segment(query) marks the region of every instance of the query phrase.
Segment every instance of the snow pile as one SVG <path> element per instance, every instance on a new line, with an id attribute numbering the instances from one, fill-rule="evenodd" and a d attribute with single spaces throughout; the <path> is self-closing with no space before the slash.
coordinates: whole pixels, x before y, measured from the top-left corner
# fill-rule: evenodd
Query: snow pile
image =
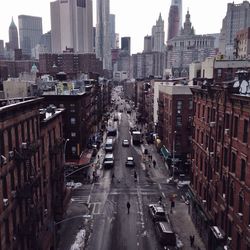
<path id="1" fill-rule="evenodd" d="M 77 233 L 75 242 L 74 243 L 71 247 L 70 250 L 82 250 L 84 247 L 85 238 L 86 234 L 86 231 L 82 229 L 83 230 L 81 230 Z"/>

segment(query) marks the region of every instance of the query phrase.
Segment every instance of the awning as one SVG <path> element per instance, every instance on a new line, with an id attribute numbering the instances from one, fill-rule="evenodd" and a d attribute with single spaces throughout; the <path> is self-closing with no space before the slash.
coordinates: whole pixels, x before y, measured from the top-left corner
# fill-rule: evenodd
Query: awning
<path id="1" fill-rule="evenodd" d="M 88 165 L 92 162 L 91 161 L 93 150 L 89 149 L 91 150 L 87 150 L 83 152 L 82 153 L 80 159 L 74 160 L 70 160 L 65 163 L 65 165 L 70 166 L 74 166 L 79 167 L 83 166 Z"/>
<path id="2" fill-rule="evenodd" d="M 166 149 L 167 148 L 163 145 L 161 149 L 161 152 L 163 156 L 165 159 L 165 160 L 169 159 L 167 158 L 172 154 Z"/>

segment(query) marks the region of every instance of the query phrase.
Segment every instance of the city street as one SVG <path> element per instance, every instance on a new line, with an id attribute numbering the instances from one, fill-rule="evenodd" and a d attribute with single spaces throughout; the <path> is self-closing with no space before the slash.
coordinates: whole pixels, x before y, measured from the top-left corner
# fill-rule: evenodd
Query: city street
<path id="1" fill-rule="evenodd" d="M 67 250 L 85 249 L 92 250 L 126 250 L 141 249 L 145 250 L 150 249 L 164 249 L 158 242 L 155 233 L 154 225 L 148 211 L 148 204 L 159 202 L 159 197 L 163 196 L 163 203 L 167 212 L 170 212 L 170 198 L 175 196 L 175 204 L 181 203 L 183 208 L 187 210 L 187 206 L 181 198 L 182 194 L 175 185 L 167 184 L 168 172 L 159 155 L 153 151 L 153 146 L 145 144 L 138 146 L 133 146 L 129 128 L 134 126 L 135 118 L 135 111 L 129 114 L 125 111 L 127 104 L 116 97 L 119 101 L 118 110 L 118 121 L 114 122 L 112 118 L 114 114 L 110 117 L 109 124 L 117 128 L 118 132 L 115 141 L 113 150 L 115 161 L 114 167 L 109 169 L 104 169 L 101 164 L 97 164 L 98 181 L 88 185 L 84 185 L 77 189 L 73 190 L 71 202 L 69 206 L 71 212 L 66 215 L 69 217 L 77 215 L 72 212 L 72 206 L 77 214 L 87 214 L 93 217 L 80 219 L 65 223 L 61 230 L 61 235 L 58 249 Z M 157 163 L 154 169 L 152 162 L 144 160 L 143 152 L 146 147 Z M 85 228 L 82 238 L 82 249 L 75 243 L 79 240 L 76 235 L 83 228 Z M 126 160 L 129 156 L 134 157 L 135 167 L 125 167 Z M 103 148 L 99 151 L 98 161 L 102 162 L 105 152 Z M 130 143 L 129 147 L 122 146 L 123 139 L 128 139 Z M 127 209 L 127 201 L 131 205 L 129 215 Z M 188 241 L 188 239 L 184 239 L 179 235 L 180 241 Z M 137 174 L 137 181 L 135 181 L 134 176 L 135 170 Z M 185 237 L 189 238 L 188 231 Z M 184 249 L 190 249 L 187 245 Z M 112 181 L 112 174 L 115 175 Z"/>

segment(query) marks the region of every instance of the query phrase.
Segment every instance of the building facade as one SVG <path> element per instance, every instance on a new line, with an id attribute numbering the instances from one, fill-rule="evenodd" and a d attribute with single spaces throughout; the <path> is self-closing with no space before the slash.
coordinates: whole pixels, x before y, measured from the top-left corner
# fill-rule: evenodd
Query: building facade
<path id="1" fill-rule="evenodd" d="M 249 187 L 249 153 L 248 145 L 250 138 L 249 133 L 250 125 L 249 117 L 250 111 L 249 107 L 250 100 L 249 96 L 250 92 L 249 87 L 249 77 L 248 73 L 243 72 L 236 81 L 227 82 L 227 84 L 207 84 L 202 81 L 199 86 L 192 87 L 194 99 L 194 124 L 192 164 L 192 178 L 190 191 L 191 203 L 191 212 L 192 218 L 208 249 L 214 249 L 227 246 L 228 249 L 237 250 L 246 250 L 250 248 L 249 233 L 250 204 Z"/>
<path id="2" fill-rule="evenodd" d="M 173 38 L 178 35 L 179 35 L 180 31 L 179 26 L 180 20 L 179 13 L 179 9 L 177 5 L 171 5 L 170 7 L 168 19 L 168 40 L 169 40 Z"/>
<path id="3" fill-rule="evenodd" d="M 93 46 L 94 48 L 93 39 L 93 5 L 92 0 L 73 0 L 61 1 L 57 0 L 56 2 L 51 2 L 50 6 L 51 12 L 51 29 L 52 51 L 54 53 L 61 53 L 69 48 L 73 49 L 74 53 L 93 53 Z"/>
<path id="4" fill-rule="evenodd" d="M 176 80 L 176 82 L 170 82 L 163 84 L 159 86 L 158 117 L 158 134 L 164 148 L 169 154 L 163 154 L 165 159 L 169 164 L 169 166 L 173 166 L 173 156 L 175 160 L 174 164 L 176 169 L 173 172 L 173 167 L 170 170 L 172 174 L 184 173 L 189 174 L 189 164 L 191 159 L 192 131 L 193 103 L 192 97 L 192 93 L 190 89 L 190 86 L 181 84 L 181 81 Z"/>
<path id="5" fill-rule="evenodd" d="M 54 76 L 60 72 L 65 72 L 68 76 L 69 79 L 77 79 L 78 76 L 83 73 L 96 73 L 102 76 L 103 74 L 102 62 L 98 59 L 96 57 L 94 53 L 86 54 L 65 53 L 57 54 L 53 54 L 47 53 L 49 54 L 41 54 L 39 58 L 39 70 L 40 74 L 50 74 Z"/>
<path id="6" fill-rule="evenodd" d="M 129 37 L 121 37 L 121 51 L 127 53 L 130 57 L 131 51 L 131 38 Z"/>
<path id="7" fill-rule="evenodd" d="M 62 114 L 63 110 L 58 110 L 53 114 L 46 116 L 40 116 L 39 109 L 41 106 L 41 98 L 25 100 L 21 99 L 17 100 L 12 100 L 12 105 L 7 104 L 9 100 L 2 100 L 0 110 L 0 139 L 1 190 L 0 194 L 2 204 L 0 210 L 1 224 L 0 222 L 1 231 L 0 238 L 1 249 L 49 249 L 53 248 L 53 230 L 48 230 L 51 226 L 51 221 L 56 221 L 61 220 L 64 212 L 64 190 L 62 157 L 63 149 L 61 141 L 62 139 Z M 49 150 L 52 152 L 49 157 Z"/>
<path id="8" fill-rule="evenodd" d="M 97 58 L 101 59 L 103 63 L 103 68 L 109 70 L 111 70 L 111 44 L 110 39 L 111 41 L 110 34 L 110 19 L 109 21 L 110 13 L 110 1 L 108 0 L 97 0 L 96 6 L 97 8 L 97 12 L 96 33 L 96 54 Z"/>
<path id="9" fill-rule="evenodd" d="M 110 35 L 111 49 L 115 49 L 117 48 L 116 45 L 116 28 L 115 30 L 116 25 L 115 20 L 115 16 L 114 14 L 110 14 Z"/>
<path id="10" fill-rule="evenodd" d="M 249 1 L 243 1 L 242 3 L 238 4 L 232 3 L 228 3 L 227 6 L 227 12 L 225 18 L 223 19 L 221 32 L 220 35 L 220 54 L 224 55 L 227 59 L 231 59 L 235 58 L 235 40 L 237 32 L 243 29 L 250 27 L 250 5 Z"/>
<path id="11" fill-rule="evenodd" d="M 29 16 L 25 15 L 21 15 L 19 16 L 18 17 L 19 28 L 20 48 L 21 48 L 24 55 L 31 56 L 31 50 L 38 44 L 43 33 L 42 23 L 42 19 L 41 17 Z"/>
<path id="12" fill-rule="evenodd" d="M 214 40 L 216 39 L 212 36 L 200 35 L 195 35 L 190 19 L 190 15 L 187 11 L 185 23 L 180 35 L 169 40 L 167 44 L 167 64 L 166 68 L 172 69 L 174 77 L 184 77 L 188 76 L 189 70 L 189 64 L 195 61 L 200 61 L 200 62 L 204 61 L 206 57 L 215 55 Z"/>
<path id="13" fill-rule="evenodd" d="M 240 59 L 250 59 L 250 27 L 247 28 L 237 32 L 236 36 L 235 45 L 235 58 Z"/>

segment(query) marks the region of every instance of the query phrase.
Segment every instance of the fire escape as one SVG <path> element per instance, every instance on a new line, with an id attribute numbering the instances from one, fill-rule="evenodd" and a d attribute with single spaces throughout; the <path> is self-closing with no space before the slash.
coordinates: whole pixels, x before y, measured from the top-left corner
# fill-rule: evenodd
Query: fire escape
<path id="1" fill-rule="evenodd" d="M 38 151 L 39 147 L 39 142 L 33 143 L 23 142 L 19 150 L 15 150 L 14 157 L 17 167 L 21 168 L 22 181 L 21 185 L 17 188 L 16 192 L 16 196 L 17 202 L 20 207 L 24 207 L 23 218 L 20 223 L 18 227 L 16 236 L 17 240 L 25 241 L 28 249 L 39 249 L 38 240 L 39 211 L 41 210 L 41 198 L 39 202 L 38 191 L 39 184 L 41 181 L 41 173 L 39 169 L 36 169 L 32 162 L 32 159 Z"/>

